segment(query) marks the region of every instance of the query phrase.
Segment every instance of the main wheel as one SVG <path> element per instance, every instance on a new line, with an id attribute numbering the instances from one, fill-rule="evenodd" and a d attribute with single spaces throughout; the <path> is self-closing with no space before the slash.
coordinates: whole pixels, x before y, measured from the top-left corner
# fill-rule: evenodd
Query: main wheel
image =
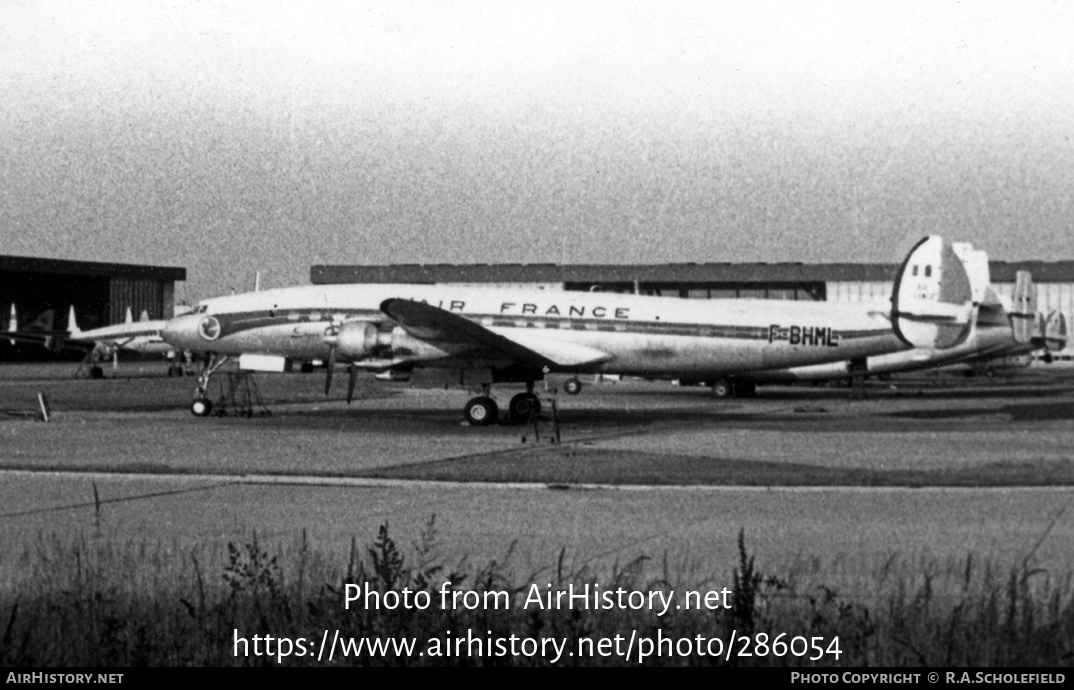
<path id="1" fill-rule="evenodd" d="M 716 380 L 712 385 L 712 395 L 716 398 L 726 398 L 731 397 L 732 393 L 731 385 L 724 379 Z"/>
<path id="2" fill-rule="evenodd" d="M 529 420 L 531 414 L 539 414 L 541 409 L 541 404 L 537 396 L 531 393 L 519 393 L 512 398 L 509 404 L 509 410 L 510 416 L 513 421 L 517 421 L 524 422 Z"/>
<path id="3" fill-rule="evenodd" d="M 306 374 L 313 373 L 314 369 L 313 363 L 308 361 L 303 361 L 300 366 L 300 373 Z"/>
<path id="4" fill-rule="evenodd" d="M 194 416 L 203 417 L 207 416 L 212 412 L 213 406 L 211 401 L 207 398 L 198 398 L 193 401 L 190 409 Z"/>
<path id="5" fill-rule="evenodd" d="M 570 395 L 578 395 L 582 389 L 582 383 L 576 378 L 570 378 L 564 384 L 564 391 Z"/>
<path id="6" fill-rule="evenodd" d="M 496 422 L 498 418 L 498 407 L 495 402 L 490 398 L 481 396 L 470 400 L 464 408 L 464 417 L 472 426 L 483 426 L 492 424 Z"/>
<path id="7" fill-rule="evenodd" d="M 89 377 L 92 379 L 101 379 L 104 377 L 104 373 L 102 367 L 98 366 L 92 366 L 89 371 Z"/>

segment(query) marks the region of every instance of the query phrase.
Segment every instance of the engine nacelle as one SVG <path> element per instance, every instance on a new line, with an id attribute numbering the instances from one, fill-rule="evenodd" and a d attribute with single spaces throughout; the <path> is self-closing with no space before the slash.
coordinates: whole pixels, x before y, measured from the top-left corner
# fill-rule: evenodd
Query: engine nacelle
<path id="1" fill-rule="evenodd" d="M 378 329 L 374 323 L 360 321 L 352 321 L 341 324 L 334 335 L 326 335 L 325 342 L 336 347 L 339 355 L 345 358 L 355 360 L 362 359 L 374 354 L 378 343 Z"/>
<path id="2" fill-rule="evenodd" d="M 393 358 L 402 358 L 412 361 L 444 359 L 451 356 L 451 353 L 424 341 L 414 337 L 401 327 L 397 327 L 392 330 L 391 337 L 391 350 Z"/>

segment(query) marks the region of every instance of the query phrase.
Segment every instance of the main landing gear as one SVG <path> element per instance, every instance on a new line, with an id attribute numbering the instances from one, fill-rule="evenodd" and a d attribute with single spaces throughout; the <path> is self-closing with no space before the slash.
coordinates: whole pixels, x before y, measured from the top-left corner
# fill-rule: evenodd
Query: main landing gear
<path id="1" fill-rule="evenodd" d="M 499 422 L 499 408 L 495 400 L 490 397 L 491 384 L 482 384 L 482 395 L 471 399 L 466 404 L 463 411 L 464 417 L 468 423 L 474 426 L 485 426 Z M 530 420 L 532 416 L 539 415 L 541 408 L 541 401 L 534 392 L 534 381 L 526 381 L 527 390 L 512 397 L 508 406 L 507 420 L 516 423 L 524 423 Z"/>
<path id="2" fill-rule="evenodd" d="M 229 360 L 229 355 L 221 357 L 215 354 L 210 354 L 209 359 L 199 376 L 195 393 L 195 398 L 190 407 L 191 412 L 194 416 L 203 417 L 210 415 L 213 409 L 212 401 L 208 397 L 207 392 L 210 376 Z"/>
<path id="3" fill-rule="evenodd" d="M 711 383 L 712 394 L 714 398 L 747 397 L 756 397 L 756 382 L 748 380 L 738 380 L 718 379 Z"/>

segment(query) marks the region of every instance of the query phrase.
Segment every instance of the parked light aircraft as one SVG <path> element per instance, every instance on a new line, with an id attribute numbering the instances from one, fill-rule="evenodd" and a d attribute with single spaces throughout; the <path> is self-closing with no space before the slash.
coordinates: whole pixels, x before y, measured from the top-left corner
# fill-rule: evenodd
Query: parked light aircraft
<path id="1" fill-rule="evenodd" d="M 162 339 L 160 333 L 166 322 L 162 320 L 150 320 L 144 311 L 139 322 L 134 322 L 131 310 L 127 309 L 125 323 L 83 331 L 78 327 L 74 306 L 69 308 L 68 331 L 55 331 L 51 329 L 51 309 L 49 313 L 48 329 L 30 328 L 14 331 L 9 327 L 8 337 L 14 340 L 39 343 L 55 353 L 68 348 L 87 352 L 82 364 L 89 364 L 91 378 L 99 378 L 104 374 L 97 362 L 111 356 L 115 368 L 119 351 L 135 352 L 141 354 L 174 354 L 174 348 Z M 11 314 L 11 323 L 16 322 L 15 307 L 13 303 Z"/>
<path id="2" fill-rule="evenodd" d="M 553 292 L 416 285 L 316 285 L 262 291 L 203 300 L 192 313 L 166 322 L 162 337 L 176 348 L 209 353 L 190 410 L 197 416 L 209 415 L 212 405 L 206 394 L 210 377 L 231 355 L 254 354 L 299 359 L 328 359 L 326 394 L 338 359 L 349 363 L 348 402 L 352 396 L 357 370 L 405 372 L 421 366 L 442 371 L 460 385 L 481 385 L 483 394 L 466 402 L 463 416 L 473 425 L 491 424 L 499 417 L 498 406 L 490 396 L 492 383 L 526 383 L 526 391 L 511 398 L 511 417 L 527 416 L 540 407 L 532 385 L 549 372 L 629 374 L 638 376 L 712 378 L 735 372 L 788 367 L 859 358 L 915 346 L 949 348 L 963 342 L 971 327 L 972 295 L 967 274 L 955 252 L 939 236 L 923 238 L 906 257 L 896 276 L 894 298 L 884 311 L 869 310 L 853 304 L 785 302 L 762 300 L 683 300 L 602 293 Z"/>
<path id="3" fill-rule="evenodd" d="M 176 350 L 162 339 L 161 332 L 167 321 L 161 320 L 150 320 L 144 310 L 138 322 L 133 322 L 131 309 L 127 309 L 125 323 L 83 331 L 78 326 L 73 305 L 69 310 L 67 342 L 76 347 L 89 347 L 85 361 L 91 364 L 91 376 L 100 377 L 100 367 L 95 363 L 111 356 L 114 369 L 117 365 L 119 351 L 134 352 L 140 354 L 173 354 Z M 169 375 L 174 373 L 170 367 Z"/>
<path id="4" fill-rule="evenodd" d="M 8 344 L 14 345 L 20 341 L 45 342 L 47 338 L 57 334 L 53 329 L 54 313 L 53 309 L 46 309 L 32 322 L 20 328 L 18 324 L 18 320 L 15 303 L 11 303 L 7 335 Z"/>

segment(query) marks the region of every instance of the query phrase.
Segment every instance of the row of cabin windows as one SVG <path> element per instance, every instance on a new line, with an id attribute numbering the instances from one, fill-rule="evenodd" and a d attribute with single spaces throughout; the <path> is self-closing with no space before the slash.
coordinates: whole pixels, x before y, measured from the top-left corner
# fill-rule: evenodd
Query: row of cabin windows
<path id="1" fill-rule="evenodd" d="M 924 277 L 931 277 L 931 265 L 924 265 Z M 912 276 L 918 276 L 918 265 L 913 265 L 912 270 Z"/>

